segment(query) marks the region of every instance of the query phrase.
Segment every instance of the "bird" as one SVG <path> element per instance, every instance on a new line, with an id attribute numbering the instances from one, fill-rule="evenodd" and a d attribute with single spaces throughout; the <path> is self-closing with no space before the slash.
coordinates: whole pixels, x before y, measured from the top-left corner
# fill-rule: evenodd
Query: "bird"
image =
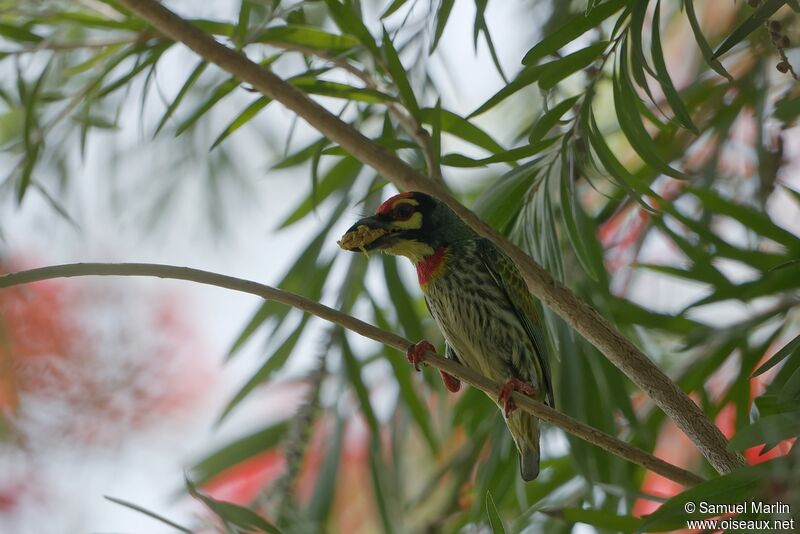
<path id="1" fill-rule="evenodd" d="M 345 250 L 369 252 L 375 250 L 409 259 L 415 266 L 419 284 L 429 311 L 445 338 L 445 356 L 503 385 L 496 401 L 518 450 L 521 479 L 531 481 L 538 477 L 540 460 L 538 419 L 529 413 L 518 411 L 510 394 L 515 390 L 554 407 L 554 397 L 541 314 L 514 262 L 490 240 L 479 235 L 445 203 L 426 193 L 411 191 L 397 194 L 382 203 L 373 215 L 357 220 L 337 243 Z M 436 352 L 431 342 L 422 339 L 407 350 L 408 360 L 418 369 L 426 351 Z M 459 391 L 461 384 L 456 378 L 440 370 L 446 388 L 453 393 Z"/>

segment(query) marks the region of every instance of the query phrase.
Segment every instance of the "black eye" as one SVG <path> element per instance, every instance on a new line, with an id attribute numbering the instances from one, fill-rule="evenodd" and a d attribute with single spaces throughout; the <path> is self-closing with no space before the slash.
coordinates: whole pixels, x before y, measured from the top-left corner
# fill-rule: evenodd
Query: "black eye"
<path id="1" fill-rule="evenodd" d="M 406 220 L 410 218 L 413 214 L 415 210 L 413 206 L 409 204 L 400 204 L 393 209 L 393 217 L 397 220 Z"/>

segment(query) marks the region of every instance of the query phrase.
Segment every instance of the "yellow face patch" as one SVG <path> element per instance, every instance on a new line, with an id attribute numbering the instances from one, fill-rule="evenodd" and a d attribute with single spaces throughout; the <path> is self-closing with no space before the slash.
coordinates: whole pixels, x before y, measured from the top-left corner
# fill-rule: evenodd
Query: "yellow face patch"
<path id="1" fill-rule="evenodd" d="M 421 229 L 423 221 L 423 217 L 421 213 L 415 212 L 409 219 L 405 220 L 396 220 L 392 222 L 392 226 L 404 230 Z"/>
<path id="2" fill-rule="evenodd" d="M 408 204 L 414 206 L 419 206 L 419 202 L 415 199 L 411 198 L 401 198 L 397 200 L 392 204 L 392 208 L 396 207 L 398 205 L 404 204 Z"/>
<path id="3" fill-rule="evenodd" d="M 415 241 L 407 240 L 403 240 L 383 250 L 385 252 L 394 255 L 403 256 L 409 258 L 412 262 L 416 264 L 423 258 L 432 254 L 434 251 L 429 245 Z"/>

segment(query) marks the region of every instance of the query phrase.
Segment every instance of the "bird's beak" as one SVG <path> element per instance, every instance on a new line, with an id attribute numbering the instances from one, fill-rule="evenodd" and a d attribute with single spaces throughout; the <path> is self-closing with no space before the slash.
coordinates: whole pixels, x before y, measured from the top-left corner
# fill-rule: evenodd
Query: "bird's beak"
<path id="1" fill-rule="evenodd" d="M 381 220 L 375 216 L 370 216 L 357 221 L 342 237 L 337 243 L 342 249 L 350 251 L 359 251 L 366 252 L 372 250 L 385 248 L 395 243 L 397 235 L 402 229 L 393 227 L 390 221 Z"/>

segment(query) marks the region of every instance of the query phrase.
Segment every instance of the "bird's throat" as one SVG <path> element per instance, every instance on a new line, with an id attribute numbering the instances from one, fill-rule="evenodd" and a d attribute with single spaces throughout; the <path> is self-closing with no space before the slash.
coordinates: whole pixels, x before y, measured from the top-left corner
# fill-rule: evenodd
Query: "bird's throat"
<path id="1" fill-rule="evenodd" d="M 445 261 L 446 246 L 440 246 L 432 253 L 420 259 L 416 264 L 416 269 L 420 286 L 423 288 L 432 280 L 440 274 L 444 265 Z"/>

